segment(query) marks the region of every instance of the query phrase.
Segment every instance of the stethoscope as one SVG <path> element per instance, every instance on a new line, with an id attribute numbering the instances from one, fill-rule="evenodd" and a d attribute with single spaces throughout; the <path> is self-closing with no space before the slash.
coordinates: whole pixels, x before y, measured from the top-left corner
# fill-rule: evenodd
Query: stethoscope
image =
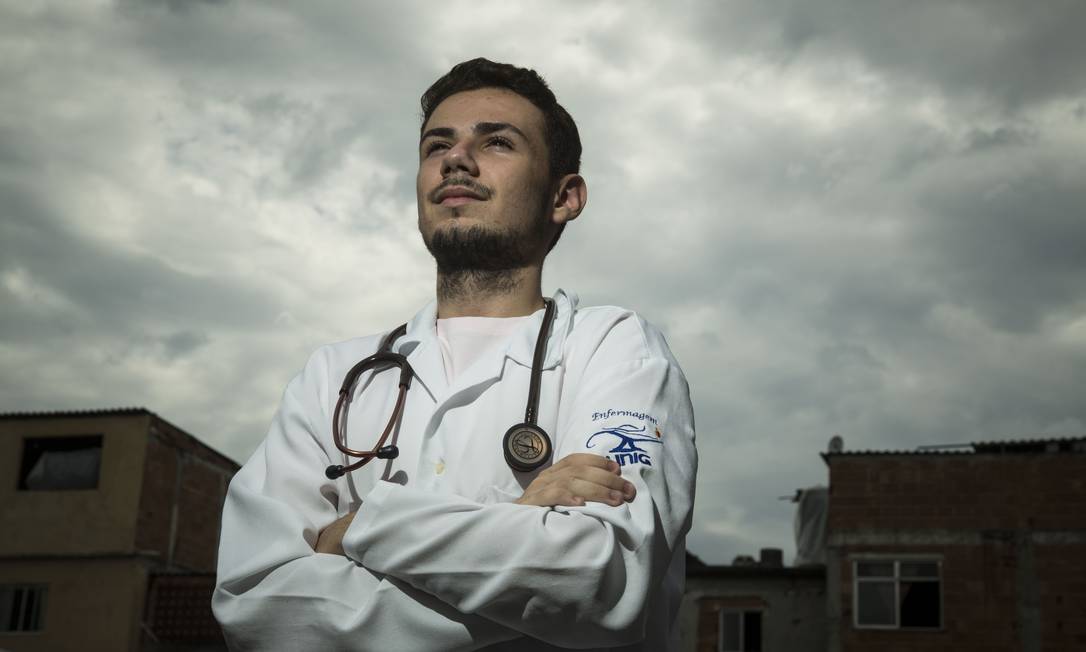
<path id="1" fill-rule="evenodd" d="M 377 352 L 359 361 L 347 372 L 340 390 L 332 421 L 332 432 L 335 445 L 343 454 L 361 459 L 349 465 L 329 465 L 325 472 L 328 479 L 336 479 L 365 465 L 374 458 L 395 459 L 399 455 L 398 446 L 385 444 L 402 416 L 406 395 L 415 374 L 405 355 L 391 351 L 395 341 L 406 333 L 408 324 L 403 324 L 385 336 Z M 397 397 L 393 413 L 374 448 L 367 452 L 346 448 L 343 435 L 346 431 L 347 407 L 350 402 L 353 388 L 358 378 L 363 372 L 384 365 L 399 367 L 400 373 Z M 538 410 L 541 376 L 546 343 L 556 312 L 555 303 L 551 298 L 544 298 L 545 312 L 536 343 L 524 421 L 509 428 L 504 436 L 502 444 L 505 460 L 512 469 L 519 472 L 528 472 L 536 470 L 548 461 L 552 452 L 551 440 L 545 431 L 536 424 Z"/>

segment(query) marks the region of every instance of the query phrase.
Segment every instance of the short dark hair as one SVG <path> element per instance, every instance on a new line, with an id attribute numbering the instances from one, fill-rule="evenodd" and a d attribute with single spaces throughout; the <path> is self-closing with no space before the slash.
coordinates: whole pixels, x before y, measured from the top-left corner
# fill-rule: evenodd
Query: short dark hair
<path id="1" fill-rule="evenodd" d="M 421 96 L 422 122 L 423 129 L 438 105 L 453 94 L 484 88 L 503 88 L 522 96 L 538 108 L 544 114 L 544 135 L 548 149 L 549 171 L 552 183 L 567 174 L 575 174 L 579 172 L 582 149 L 577 127 L 572 117 L 558 102 L 554 94 L 540 75 L 534 70 L 491 61 L 484 58 L 476 58 L 456 65 L 447 73 L 432 84 Z"/>

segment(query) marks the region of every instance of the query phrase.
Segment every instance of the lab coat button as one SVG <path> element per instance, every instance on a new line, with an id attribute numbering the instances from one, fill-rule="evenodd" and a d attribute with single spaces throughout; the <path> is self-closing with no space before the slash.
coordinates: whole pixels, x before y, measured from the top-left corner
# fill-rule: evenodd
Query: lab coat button
<path id="1" fill-rule="evenodd" d="M 445 465 L 443 461 L 438 461 L 435 465 L 435 475 L 442 475 L 445 469 Z"/>

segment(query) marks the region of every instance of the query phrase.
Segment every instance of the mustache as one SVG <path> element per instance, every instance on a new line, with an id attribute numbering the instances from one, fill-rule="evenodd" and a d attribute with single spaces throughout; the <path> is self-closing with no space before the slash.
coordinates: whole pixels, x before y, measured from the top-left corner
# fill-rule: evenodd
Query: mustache
<path id="1" fill-rule="evenodd" d="M 428 194 L 428 200 L 436 204 L 438 194 L 447 188 L 453 186 L 465 188 L 485 199 L 489 199 L 491 195 L 490 189 L 468 177 L 449 177 L 441 182 L 439 185 Z"/>

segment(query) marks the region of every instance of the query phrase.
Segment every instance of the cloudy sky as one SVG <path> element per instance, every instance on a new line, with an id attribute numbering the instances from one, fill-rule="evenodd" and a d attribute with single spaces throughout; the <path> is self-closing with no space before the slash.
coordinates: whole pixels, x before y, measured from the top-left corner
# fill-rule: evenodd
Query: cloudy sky
<path id="1" fill-rule="evenodd" d="M 635 308 L 664 331 L 693 388 L 701 463 L 692 552 L 716 564 L 770 545 L 792 552 L 792 505 L 776 498 L 827 479 L 819 452 L 836 432 L 848 448 L 905 449 L 928 444 L 1086 433 L 1086 45 L 1086 2 L 1062 1 L 689 0 L 684 2 L 202 2 L 0 2 L 0 411 L 145 406 L 242 462 L 262 438 L 285 384 L 318 345 L 392 327 L 408 318 L 433 295 L 433 267 L 416 231 L 414 191 L 420 92 L 454 63 L 479 55 L 532 67 L 543 73 L 580 126 L 591 202 L 548 261 L 544 289 L 568 288 L 587 304 L 612 303 Z"/>

